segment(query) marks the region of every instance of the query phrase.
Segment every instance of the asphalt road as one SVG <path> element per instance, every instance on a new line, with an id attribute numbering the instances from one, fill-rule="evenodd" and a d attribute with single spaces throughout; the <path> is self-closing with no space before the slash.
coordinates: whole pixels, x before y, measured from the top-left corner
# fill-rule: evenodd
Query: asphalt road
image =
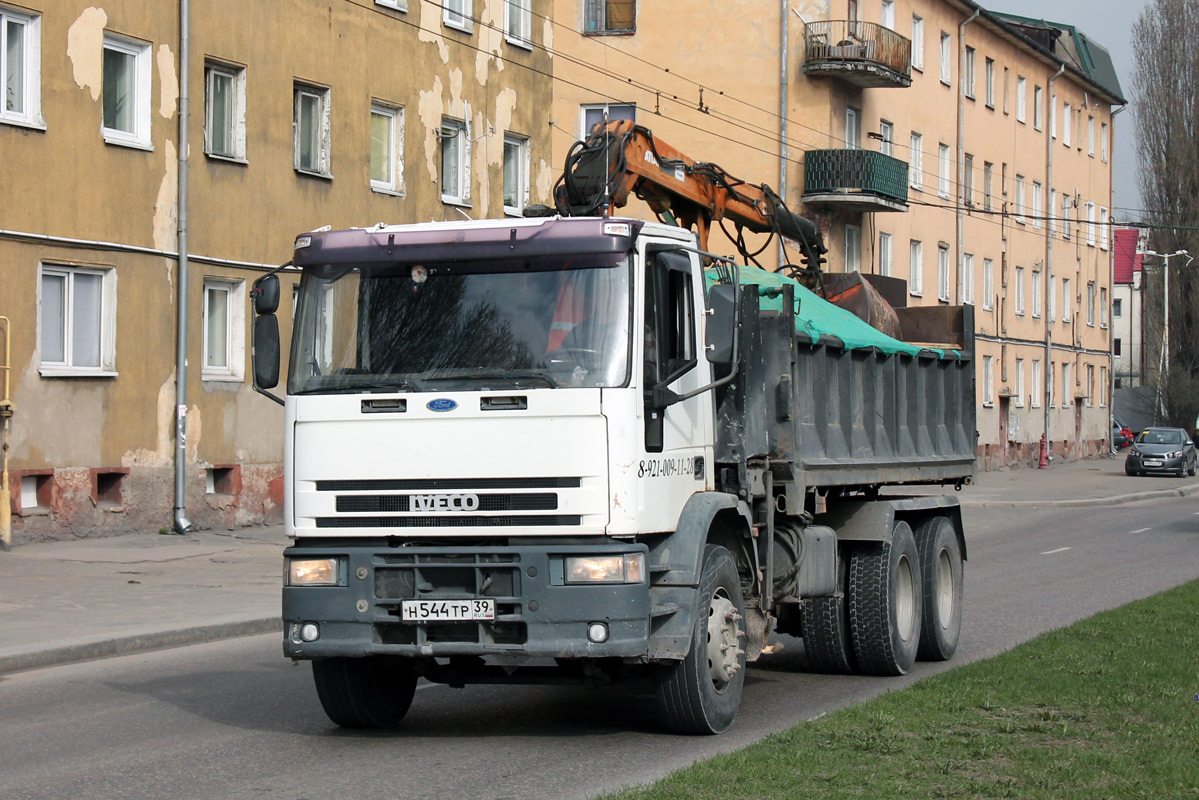
<path id="1" fill-rule="evenodd" d="M 652 698 L 638 685 L 600 691 L 557 687 L 420 687 L 412 710 L 400 730 L 382 733 L 346 732 L 327 723 L 314 693 L 309 667 L 284 660 L 276 636 L 262 636 L 15 674 L 0 679 L 0 798 L 333 798 L 588 798 L 630 783 L 644 783 L 701 758 L 748 744 L 771 732 L 959 664 L 999 652 L 1042 632 L 1199 577 L 1199 505 L 1187 497 L 1116 507 L 967 511 L 969 559 L 966 578 L 965 626 L 957 658 L 948 665 L 919 664 L 914 674 L 897 680 L 805 674 L 801 642 L 783 636 L 784 650 L 762 660 L 749 671 L 741 713 L 731 732 L 719 737 L 679 737 L 662 732 L 654 722 Z"/>

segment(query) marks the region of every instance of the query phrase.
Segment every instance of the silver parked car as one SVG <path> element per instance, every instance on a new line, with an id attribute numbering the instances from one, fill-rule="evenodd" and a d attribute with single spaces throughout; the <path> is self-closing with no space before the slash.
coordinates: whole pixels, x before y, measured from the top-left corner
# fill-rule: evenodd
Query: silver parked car
<path id="1" fill-rule="evenodd" d="M 1151 427 L 1143 430 L 1137 434 L 1126 458 L 1125 471 L 1127 475 L 1156 474 L 1154 473 L 1173 474 L 1179 477 L 1196 474 L 1197 458 L 1196 448 L 1190 435 L 1182 428 Z"/>

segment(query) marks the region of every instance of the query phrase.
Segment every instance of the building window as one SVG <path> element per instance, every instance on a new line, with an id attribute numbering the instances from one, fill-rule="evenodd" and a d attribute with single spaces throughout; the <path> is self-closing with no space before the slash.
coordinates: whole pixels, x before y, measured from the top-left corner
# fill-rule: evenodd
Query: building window
<path id="1" fill-rule="evenodd" d="M 0 73 L 4 79 L 4 102 L 0 109 L 0 122 L 37 127 L 45 127 L 41 112 L 40 81 L 40 16 L 23 13 L 0 6 Z"/>
<path id="2" fill-rule="evenodd" d="M 42 375 L 67 374 L 83 375 L 112 373 L 114 368 L 115 273 L 110 269 L 79 268 L 45 264 L 41 268 L 39 287 L 39 336 L 40 370 Z"/>
<path id="3" fill-rule="evenodd" d="M 1024 176 L 1017 174 L 1015 178 L 1016 206 L 1016 223 L 1025 224 L 1025 185 Z"/>
<path id="4" fill-rule="evenodd" d="M 963 156 L 963 166 L 961 192 L 964 204 L 968 207 L 973 207 L 973 157 L 970 153 Z"/>
<path id="5" fill-rule="evenodd" d="M 1039 359 L 1033 359 L 1031 369 L 1031 390 L 1030 394 L 1032 407 L 1041 407 L 1041 381 L 1042 377 L 1041 362 Z"/>
<path id="6" fill-rule="evenodd" d="M 963 81 L 965 96 L 971 99 L 975 99 L 975 49 L 971 47 L 967 47 L 965 53 L 965 72 Z"/>
<path id="7" fill-rule="evenodd" d="M 472 6 L 472 0 L 442 0 L 443 22 L 445 26 L 468 32 L 473 31 Z"/>
<path id="8" fill-rule="evenodd" d="M 879 240 L 878 263 L 878 274 L 884 276 L 888 276 L 892 275 L 892 235 L 889 233 L 879 233 Z"/>
<path id="9" fill-rule="evenodd" d="M 847 106 L 845 118 L 845 144 L 847 149 L 860 149 L 861 131 L 860 121 L 861 115 L 860 109 L 852 106 Z"/>
<path id="10" fill-rule="evenodd" d="M 1062 228 L 1062 234 L 1064 239 L 1070 239 L 1072 231 L 1072 224 L 1070 211 L 1073 206 L 1070 194 L 1063 194 L 1061 206 Z"/>
<path id="11" fill-rule="evenodd" d="M 922 296 L 923 253 L 922 242 L 917 240 L 910 240 L 910 249 L 909 286 L 910 293 L 915 296 Z"/>
<path id="12" fill-rule="evenodd" d="M 1114 298 L 1112 305 L 1112 314 L 1114 318 L 1122 318 L 1122 298 Z M 1092 282 L 1089 286 L 1089 294 L 1093 295 L 1094 291 L 1094 285 Z M 1093 319 L 1093 309 L 1089 312 L 1089 316 Z M 1093 304 L 1093 296 L 1091 300 Z"/>
<path id="13" fill-rule="evenodd" d="M 529 152 L 529 142 L 527 138 L 507 134 L 504 141 L 503 184 L 503 204 L 506 215 L 523 216 L 523 209 L 529 204 L 529 175 L 530 171 Z"/>
<path id="14" fill-rule="evenodd" d="M 1057 101 L 1056 94 L 1051 94 L 1049 104 L 1049 134 L 1051 139 L 1057 138 Z"/>
<path id="15" fill-rule="evenodd" d="M 909 167 L 909 179 L 910 187 L 917 190 L 921 190 L 922 184 L 922 135 L 912 131 L 910 138 Z"/>
<path id="16" fill-rule="evenodd" d="M 951 35 L 945 32 L 941 32 L 940 39 L 940 79 L 942 83 L 949 85 L 951 81 L 952 57 L 952 42 Z"/>
<path id="17" fill-rule="evenodd" d="M 1086 365 L 1085 405 L 1089 407 L 1093 406 L 1094 386 L 1095 372 L 1093 364 Z"/>
<path id="18" fill-rule="evenodd" d="M 1101 160 L 1106 163 L 1108 160 L 1109 145 L 1108 132 L 1108 123 L 1101 123 L 1100 130 L 1100 142 Z"/>
<path id="19" fill-rule="evenodd" d="M 983 298 L 982 305 L 984 309 L 993 310 L 994 277 L 993 274 L 993 263 L 992 259 L 983 258 Z"/>
<path id="20" fill-rule="evenodd" d="M 506 4 L 505 23 L 505 38 L 509 43 L 528 49 L 532 49 L 531 22 L 531 0 L 505 0 Z"/>
<path id="21" fill-rule="evenodd" d="M 1100 206 L 1099 211 L 1099 218 L 1098 222 L 1099 230 L 1099 245 L 1102 250 L 1108 250 L 1109 232 L 1109 215 L 1107 207 Z"/>
<path id="22" fill-rule="evenodd" d="M 212 62 L 205 65 L 205 151 L 208 155 L 244 161 L 246 157 L 245 102 L 245 68 Z"/>
<path id="23" fill-rule="evenodd" d="M 859 226 L 846 224 L 845 229 L 845 264 L 844 271 L 848 272 L 860 270 L 861 230 Z"/>
<path id="24" fill-rule="evenodd" d="M 636 28 L 635 0 L 584 0 L 584 32 L 588 34 L 633 33 Z"/>
<path id="25" fill-rule="evenodd" d="M 911 52 L 911 64 L 912 68 L 922 72 L 924 68 L 924 21 L 922 17 L 913 14 L 912 21 Z"/>
<path id="26" fill-rule="evenodd" d="M 1022 76 L 1017 76 L 1016 89 L 1016 117 L 1018 122 L 1023 123 L 1026 121 L 1026 79 Z"/>
<path id="27" fill-rule="evenodd" d="M 1014 309 L 1014 313 L 1022 317 L 1025 312 L 1025 269 L 1022 267 L 1015 267 L 1015 285 L 1014 290 L 1015 296 Z"/>
<path id="28" fill-rule="evenodd" d="M 950 149 L 948 145 L 940 143 L 938 152 L 939 156 L 938 167 L 938 192 L 939 196 L 945 199 L 950 199 L 950 174 L 951 166 Z"/>
<path id="29" fill-rule="evenodd" d="M 992 185 L 993 165 L 991 162 L 984 162 L 983 171 L 983 189 L 984 211 L 992 211 L 992 201 L 993 189 Z"/>
<path id="30" fill-rule="evenodd" d="M 894 148 L 894 127 L 892 123 L 886 120 L 880 120 L 880 128 L 879 132 L 881 138 L 879 148 L 880 153 L 884 155 L 893 156 Z"/>
<path id="31" fill-rule="evenodd" d="M 1088 245 L 1093 246 L 1096 244 L 1096 234 L 1095 205 L 1092 201 L 1085 204 L 1086 216 L 1086 237 Z"/>
<path id="32" fill-rule="evenodd" d="M 1065 103 L 1063 107 L 1063 124 L 1062 137 L 1064 146 L 1068 147 L 1071 146 L 1071 133 L 1072 111 L 1071 104 Z"/>
<path id="33" fill-rule="evenodd" d="M 983 384 L 983 400 L 986 405 L 992 405 L 994 401 L 993 368 L 993 356 L 989 355 L 984 355 L 982 360 Z"/>
<path id="34" fill-rule="evenodd" d="M 466 151 L 466 136 L 465 125 L 461 120 L 443 119 L 440 134 L 441 166 L 441 196 L 443 202 L 462 204 L 467 200 L 466 184 L 468 179 Z"/>
<path id="35" fill-rule="evenodd" d="M 294 87 L 294 168 L 302 173 L 330 177 L 331 122 L 330 89 L 297 82 Z"/>
<path id="36" fill-rule="evenodd" d="M 242 381 L 244 377 L 245 347 L 245 304 L 244 281 L 213 278 L 205 278 L 203 283 L 204 293 L 203 305 L 202 380 L 227 381 Z"/>
<path id="37" fill-rule="evenodd" d="M 938 299 L 944 302 L 949 302 L 949 282 L 950 260 L 949 248 L 947 244 L 941 243 L 938 248 Z"/>
<path id="38" fill-rule="evenodd" d="M 1025 406 L 1024 397 L 1025 380 L 1024 377 L 1024 358 L 1015 358 L 1015 379 L 1014 404 L 1019 407 Z"/>
<path id="39" fill-rule="evenodd" d="M 376 4 L 386 7 L 405 12 L 408 11 L 408 5 L 407 0 L 375 0 Z"/>
<path id="40" fill-rule="evenodd" d="M 632 104 L 590 104 L 581 106 L 580 117 L 580 138 L 585 138 L 590 131 L 598 124 L 621 120 L 636 121 L 636 106 Z"/>
<path id="41" fill-rule="evenodd" d="M 962 277 L 959 289 L 959 302 L 965 304 L 974 305 L 974 255 L 967 253 L 962 256 L 963 260 L 962 265 Z"/>
<path id="42" fill-rule="evenodd" d="M 151 71 L 150 45 L 105 33 L 103 43 L 102 88 L 102 134 L 106 142 L 151 149 L 150 115 Z"/>
<path id="43" fill-rule="evenodd" d="M 1041 86 L 1036 86 L 1034 89 L 1034 129 L 1038 131 L 1042 130 L 1043 126 L 1043 90 Z"/>
<path id="44" fill-rule="evenodd" d="M 1122 343 L 1121 339 L 1117 337 L 1112 339 L 1112 349 L 1113 355 L 1118 356 L 1122 356 Z"/>
<path id="45" fill-rule="evenodd" d="M 1043 211 L 1042 200 L 1042 185 L 1038 182 L 1034 181 L 1032 191 L 1032 224 L 1034 228 L 1040 228 L 1042 224 Z"/>
<path id="46" fill-rule="evenodd" d="M 893 31 L 895 27 L 895 10 L 894 0 L 882 0 L 881 13 L 880 19 L 882 26 Z"/>
<path id="47" fill-rule="evenodd" d="M 1099 375 L 1099 387 L 1100 407 L 1106 407 L 1107 403 L 1108 382 L 1107 375 L 1107 368 L 1104 366 L 1100 366 Z"/>
<path id="48" fill-rule="evenodd" d="M 1031 286 L 1032 316 L 1035 318 L 1040 318 L 1042 313 L 1041 270 L 1033 270 L 1031 276 Z"/>
<path id="49" fill-rule="evenodd" d="M 990 58 L 985 58 L 985 73 L 984 77 L 985 83 L 985 103 L 988 108 L 994 109 L 994 60 Z"/>
<path id="50" fill-rule="evenodd" d="M 1100 327 L 1104 329 L 1108 328 L 1107 307 L 1107 288 L 1100 288 L 1100 298 L 1098 311 L 1100 323 Z"/>
<path id="51" fill-rule="evenodd" d="M 372 103 L 370 123 L 371 124 L 370 177 L 371 188 L 379 192 L 400 194 L 404 192 L 403 175 L 403 151 L 402 147 L 404 124 L 404 113 L 402 108 L 380 103 Z"/>
<path id="52" fill-rule="evenodd" d="M 1050 273 L 1047 282 L 1047 300 L 1046 305 L 1048 320 L 1051 322 L 1056 319 L 1056 283 Z"/>
<path id="53" fill-rule="evenodd" d="M 1062 395 L 1061 406 L 1065 408 L 1072 405 L 1073 384 L 1071 380 L 1071 364 L 1068 362 L 1062 362 Z"/>
<path id="54" fill-rule="evenodd" d="M 1062 306 L 1061 319 L 1065 324 L 1071 321 L 1072 308 L 1071 291 L 1070 287 L 1071 281 L 1067 278 L 1062 278 Z"/>
<path id="55" fill-rule="evenodd" d="M 1095 120 L 1093 116 L 1088 116 L 1087 137 L 1088 135 L 1088 155 L 1093 158 L 1095 154 L 1095 140 L 1096 136 L 1095 125 Z"/>
<path id="56" fill-rule="evenodd" d="M 1003 72 L 1003 112 L 1006 116 L 1009 112 L 1010 100 L 1009 69 L 1008 67 L 1004 67 Z"/>

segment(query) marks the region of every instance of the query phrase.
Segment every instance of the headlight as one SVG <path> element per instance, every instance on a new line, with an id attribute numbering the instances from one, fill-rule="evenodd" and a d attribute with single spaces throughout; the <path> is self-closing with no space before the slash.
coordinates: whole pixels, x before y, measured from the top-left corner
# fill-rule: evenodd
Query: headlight
<path id="1" fill-rule="evenodd" d="M 290 559 L 287 566 L 286 585 L 291 586 L 337 586 L 340 581 L 340 559 L 336 557 L 313 559 Z"/>
<path id="2" fill-rule="evenodd" d="M 567 583 L 644 583 L 644 553 L 603 556 L 568 556 L 565 561 L 566 571 L 565 579 Z"/>
<path id="3" fill-rule="evenodd" d="M 1169 452 L 1165 457 L 1168 458 L 1174 458 L 1182 456 L 1182 451 Z"/>

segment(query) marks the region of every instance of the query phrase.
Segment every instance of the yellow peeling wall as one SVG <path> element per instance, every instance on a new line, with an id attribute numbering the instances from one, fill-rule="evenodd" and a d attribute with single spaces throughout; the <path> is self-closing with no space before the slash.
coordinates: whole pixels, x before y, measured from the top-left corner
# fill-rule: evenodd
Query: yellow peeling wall
<path id="1" fill-rule="evenodd" d="M 544 111 L 550 106 L 549 0 L 532 0 L 532 47 L 505 38 L 503 0 L 474 0 L 469 32 L 445 26 L 441 5 L 420 0 L 256 3 L 220 0 L 191 4 L 188 249 L 190 254 L 187 426 L 187 517 L 202 528 L 273 521 L 281 517 L 282 410 L 250 388 L 248 286 L 265 268 L 288 260 L 294 235 L 311 228 L 502 216 L 503 137 L 509 133 L 530 139 L 530 202 L 548 202 L 550 134 Z M 170 526 L 173 492 L 178 214 L 179 4 L 126 0 L 93 5 L 67 0 L 0 0 L 0 8 L 34 20 L 40 116 L 25 123 L 0 120 L 0 158 L 7 167 L 0 195 L 0 315 L 12 319 L 12 384 L 16 410 L 9 435 L 15 542 Z M 106 276 L 106 348 L 113 356 L 98 375 L 47 369 L 39 347 L 39 289 L 43 268 L 92 269 Z M 148 146 L 107 143 L 101 133 L 105 33 L 146 45 L 150 89 Z M 205 153 L 206 62 L 245 70 L 245 158 L 223 159 Z M 243 342 L 230 380 L 209 380 L 202 372 L 204 278 L 224 279 L 241 288 L 235 313 Z M 294 88 L 297 81 L 329 90 L 330 145 L 327 177 L 302 174 L 293 167 Z M 400 109 L 400 166 L 396 191 L 372 191 L 370 179 L 370 112 L 372 101 Z M 468 201 L 453 205 L 441 202 L 439 131 L 444 117 L 466 123 L 471 138 Z M 289 276 L 280 315 L 284 341 L 290 333 Z"/>

